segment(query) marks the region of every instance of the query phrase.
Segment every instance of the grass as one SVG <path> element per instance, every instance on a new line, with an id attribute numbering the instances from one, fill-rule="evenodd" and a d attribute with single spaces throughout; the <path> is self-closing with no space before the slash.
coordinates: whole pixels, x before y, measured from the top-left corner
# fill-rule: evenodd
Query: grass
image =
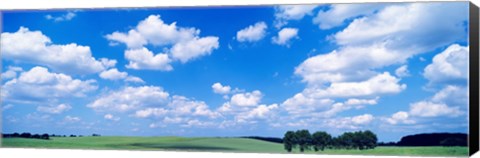
<path id="1" fill-rule="evenodd" d="M 283 148 L 282 144 L 263 141 L 259 140 L 243 138 L 196 138 L 174 137 L 113 137 L 103 136 L 101 137 L 55 137 L 50 140 L 31 139 L 19 138 L 8 138 L 2 139 L 2 147 L 9 147 L 41 148 L 64 149 L 96 149 L 119 150 L 152 150 L 185 151 L 208 151 L 231 152 L 267 153 L 287 153 Z M 344 155 L 384 155 L 407 156 L 460 156 L 464 157 L 468 156 L 468 147 L 378 147 L 371 150 L 354 150 L 332 149 L 328 149 L 322 152 L 306 151 L 305 154 L 321 154 Z M 293 153 L 299 153 L 297 149 Z"/>

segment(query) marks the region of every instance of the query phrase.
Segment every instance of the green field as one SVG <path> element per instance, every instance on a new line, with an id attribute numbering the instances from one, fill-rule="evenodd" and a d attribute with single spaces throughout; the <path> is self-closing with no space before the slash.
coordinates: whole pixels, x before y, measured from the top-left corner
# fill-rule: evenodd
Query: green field
<path id="1" fill-rule="evenodd" d="M 153 150 L 186 151 L 208 151 L 231 152 L 243 152 L 266 153 L 287 153 L 283 148 L 282 144 L 263 141 L 259 140 L 242 138 L 195 138 L 173 137 L 111 137 L 104 136 L 100 137 L 54 137 L 48 140 L 17 138 L 6 138 L 2 139 L 2 147 L 25 147 L 63 149 L 88 149 L 133 150 Z M 468 147 L 378 147 L 371 150 L 326 150 L 321 152 L 307 151 L 306 154 L 320 154 L 349 155 L 378 155 L 419 156 L 462 156 L 466 157 L 468 154 Z M 298 154 L 298 151 L 293 152 Z"/>

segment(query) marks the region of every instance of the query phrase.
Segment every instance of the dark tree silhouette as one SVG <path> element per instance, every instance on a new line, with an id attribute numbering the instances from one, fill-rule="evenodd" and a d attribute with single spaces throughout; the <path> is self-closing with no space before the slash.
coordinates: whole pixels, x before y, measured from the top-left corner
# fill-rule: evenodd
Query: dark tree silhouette
<path id="1" fill-rule="evenodd" d="M 323 151 L 328 145 L 331 145 L 332 141 L 332 137 L 331 135 L 327 133 L 322 131 L 323 132 L 315 132 L 312 136 L 312 144 L 315 151 L 319 151 L 319 150 Z"/>
<path id="2" fill-rule="evenodd" d="M 283 139 L 284 149 L 288 151 L 289 152 L 291 152 L 293 148 L 295 148 L 297 144 L 297 138 L 295 132 L 291 131 L 287 131 L 285 134 Z"/>
<path id="3" fill-rule="evenodd" d="M 309 147 L 311 144 L 312 137 L 309 131 L 305 129 L 301 130 L 297 130 L 295 133 L 295 134 L 297 138 L 297 143 L 299 147 L 300 151 L 301 152 L 305 152 L 303 151 L 311 149 Z"/>

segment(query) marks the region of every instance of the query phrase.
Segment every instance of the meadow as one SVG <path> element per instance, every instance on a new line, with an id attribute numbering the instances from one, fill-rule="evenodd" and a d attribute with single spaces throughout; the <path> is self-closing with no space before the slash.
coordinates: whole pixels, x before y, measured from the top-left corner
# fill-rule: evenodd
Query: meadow
<path id="1" fill-rule="evenodd" d="M 180 137 L 112 137 L 108 136 L 94 137 L 53 137 L 48 140 L 20 138 L 6 138 L 2 139 L 2 147 L 21 148 L 39 148 L 62 149 L 91 149 L 95 150 L 99 149 L 108 150 L 153 150 L 176 151 L 192 151 L 225 152 L 250 153 L 287 153 L 284 149 L 282 144 L 253 139 L 243 138 L 223 138 L 207 137 L 203 138 L 199 137 L 192 138 Z M 365 150 L 328 149 L 324 151 L 316 152 L 308 149 L 304 154 L 321 154 L 344 155 L 384 155 L 407 156 L 459 156 L 466 157 L 468 154 L 468 147 L 442 147 L 438 146 L 430 147 L 385 147 L 381 146 L 374 149 Z M 301 153 L 297 150 L 294 150 L 293 153 Z"/>

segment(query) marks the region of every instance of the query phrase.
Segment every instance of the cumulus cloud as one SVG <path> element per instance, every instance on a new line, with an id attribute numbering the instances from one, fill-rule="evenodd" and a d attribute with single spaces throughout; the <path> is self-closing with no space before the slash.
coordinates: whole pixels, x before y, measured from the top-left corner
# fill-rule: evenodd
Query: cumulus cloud
<path id="1" fill-rule="evenodd" d="M 395 75 L 399 77 L 406 77 L 410 75 L 408 69 L 408 65 L 403 65 L 401 66 L 395 70 Z"/>
<path id="2" fill-rule="evenodd" d="M 110 114 L 106 114 L 105 116 L 104 114 L 104 119 L 114 121 L 118 121 L 121 119 L 118 117 L 113 116 L 115 115 Z"/>
<path id="3" fill-rule="evenodd" d="M 88 104 L 87 107 L 91 108 L 97 111 L 109 111 L 126 112 L 126 111 L 139 109 L 143 107 L 148 107 L 166 105 L 164 104 L 168 101 L 169 93 L 165 92 L 161 87 L 151 86 L 142 86 L 140 87 L 126 87 L 122 89 L 117 91 L 113 91 L 105 95 L 101 96 L 94 101 Z"/>
<path id="4" fill-rule="evenodd" d="M 1 75 L 2 80 L 6 80 L 14 78 L 18 77 L 17 76 L 17 72 L 20 72 L 24 70 L 20 67 L 10 66 L 8 66 L 7 71 L 3 72 Z"/>
<path id="5" fill-rule="evenodd" d="M 238 114 L 235 118 L 237 122 L 245 122 L 254 119 L 264 119 L 273 115 L 275 115 L 275 110 L 276 110 L 280 107 L 276 104 L 271 104 L 273 105 L 260 105 L 248 111 L 243 112 Z"/>
<path id="6" fill-rule="evenodd" d="M 211 86 L 213 90 L 214 93 L 221 94 L 229 94 L 231 91 L 231 87 L 226 85 L 224 87 L 221 83 L 217 82 L 215 83 Z"/>
<path id="7" fill-rule="evenodd" d="M 279 28 L 285 25 L 291 20 L 299 20 L 303 19 L 306 15 L 312 15 L 315 8 L 319 6 L 315 5 L 281 5 L 275 7 L 275 19 L 276 27 Z"/>
<path id="8" fill-rule="evenodd" d="M 145 118 L 153 116 L 158 117 L 166 115 L 168 112 L 169 111 L 163 108 L 147 108 L 145 109 L 136 111 L 134 116 L 137 117 L 141 118 Z"/>
<path id="9" fill-rule="evenodd" d="M 117 68 L 113 68 L 108 70 L 107 70 L 100 73 L 99 75 L 102 79 L 113 80 L 118 80 L 123 79 L 128 82 L 144 83 L 144 82 L 141 78 L 133 76 L 129 76 L 127 72 L 119 72 Z"/>
<path id="10" fill-rule="evenodd" d="M 69 21 L 73 19 L 76 15 L 74 12 L 68 12 L 68 13 L 60 15 L 61 16 L 53 16 L 49 14 L 44 17 L 48 20 L 53 20 L 55 22 Z"/>
<path id="11" fill-rule="evenodd" d="M 298 29 L 296 28 L 283 28 L 283 29 L 279 31 L 277 36 L 276 37 L 272 37 L 272 42 L 279 45 L 284 45 L 288 47 L 291 40 L 291 39 L 296 38 L 298 38 Z"/>
<path id="12" fill-rule="evenodd" d="M 27 28 L 21 26 L 18 31 L 13 33 L 7 32 L 1 34 L 1 48 L 2 56 L 4 59 L 46 66 L 56 71 L 71 74 L 87 74 L 96 73 L 104 70 L 105 66 L 102 62 L 95 59 L 92 55 L 90 48 L 91 47 L 78 45 L 75 43 L 66 44 L 62 45 L 53 43 L 50 38 L 39 31 L 31 31 Z"/>
<path id="13" fill-rule="evenodd" d="M 372 14 L 376 11 L 385 7 L 385 5 L 383 4 L 332 4 L 327 10 L 323 10 L 319 11 L 313 21 L 314 24 L 318 24 L 320 29 L 330 29 L 339 26 L 344 25 L 345 21 L 356 18 L 360 16 L 370 15 Z"/>
<path id="14" fill-rule="evenodd" d="M 56 106 L 39 106 L 37 107 L 37 111 L 43 112 L 46 113 L 55 114 L 59 114 L 69 110 L 72 108 L 70 105 L 66 104 L 60 104 Z"/>
<path id="15" fill-rule="evenodd" d="M 125 33 L 119 32 L 117 31 L 105 36 L 107 39 L 113 42 L 118 42 L 126 44 L 128 48 L 125 52 L 125 56 L 130 62 L 127 68 L 138 69 L 147 69 L 168 71 L 173 70 L 169 63 L 173 60 L 178 60 L 184 63 L 197 58 L 211 54 L 212 51 L 219 48 L 219 38 L 215 36 L 200 37 L 200 30 L 195 28 L 183 27 L 176 26 L 176 22 L 169 24 L 165 23 L 160 17 L 160 15 L 151 15 L 139 22 L 137 26 Z M 166 46 L 167 48 L 165 53 L 154 54 L 149 50 L 145 46 L 150 44 L 156 46 Z"/>
<path id="16" fill-rule="evenodd" d="M 435 83 L 448 82 L 462 80 L 468 80 L 468 47 L 461 46 L 457 44 L 452 44 L 446 49 L 442 52 L 434 56 L 432 63 L 427 66 L 424 70 L 423 74 L 430 82 Z"/>
<path id="17" fill-rule="evenodd" d="M 266 33 L 267 26 L 265 22 L 261 21 L 263 22 L 258 22 L 243 29 L 238 31 L 236 35 L 236 37 L 237 41 L 242 42 L 255 42 L 260 40 L 263 39 Z"/>
<path id="18" fill-rule="evenodd" d="M 259 104 L 263 96 L 261 92 L 259 90 L 255 90 L 255 91 L 244 93 L 239 93 L 232 96 L 231 99 L 230 103 L 233 105 L 240 106 L 254 106 Z"/>
<path id="19" fill-rule="evenodd" d="M 421 102 L 417 102 L 410 105 L 410 111 L 409 113 L 414 116 L 425 117 L 432 117 L 445 116 L 454 117 L 460 115 L 464 113 L 458 108 L 460 107 L 450 107 L 445 104 L 441 103 L 435 103 L 428 101 L 419 101 Z"/>
<path id="20" fill-rule="evenodd" d="M 70 76 L 64 74 L 58 73 L 53 73 L 49 72 L 47 68 L 37 66 L 25 72 L 22 72 L 18 78 L 15 78 L 5 83 L 2 87 L 3 88 L 2 97 L 7 101 L 40 101 L 45 100 L 62 98 L 79 97 L 83 97 L 89 92 L 96 90 L 98 87 L 95 80 L 89 80 L 83 81 L 78 79 L 74 79 Z"/>
<path id="21" fill-rule="evenodd" d="M 404 111 L 399 111 L 399 112 L 392 114 L 392 116 L 391 117 L 386 119 L 387 122 L 393 125 L 398 124 L 413 124 L 416 122 L 413 120 L 408 118 L 410 117 L 408 113 Z"/>
<path id="22" fill-rule="evenodd" d="M 147 69 L 156 70 L 169 71 L 173 70 L 173 68 L 170 64 L 172 61 L 168 55 L 164 53 L 161 53 L 155 54 L 146 48 L 144 46 L 143 48 L 126 50 L 125 53 L 125 57 L 128 61 L 129 59 L 129 64 L 125 67 L 132 69 Z"/>
<path id="23" fill-rule="evenodd" d="M 81 121 L 81 118 L 80 117 L 76 117 L 67 115 L 64 119 L 64 121 L 68 123 L 72 123 Z"/>

